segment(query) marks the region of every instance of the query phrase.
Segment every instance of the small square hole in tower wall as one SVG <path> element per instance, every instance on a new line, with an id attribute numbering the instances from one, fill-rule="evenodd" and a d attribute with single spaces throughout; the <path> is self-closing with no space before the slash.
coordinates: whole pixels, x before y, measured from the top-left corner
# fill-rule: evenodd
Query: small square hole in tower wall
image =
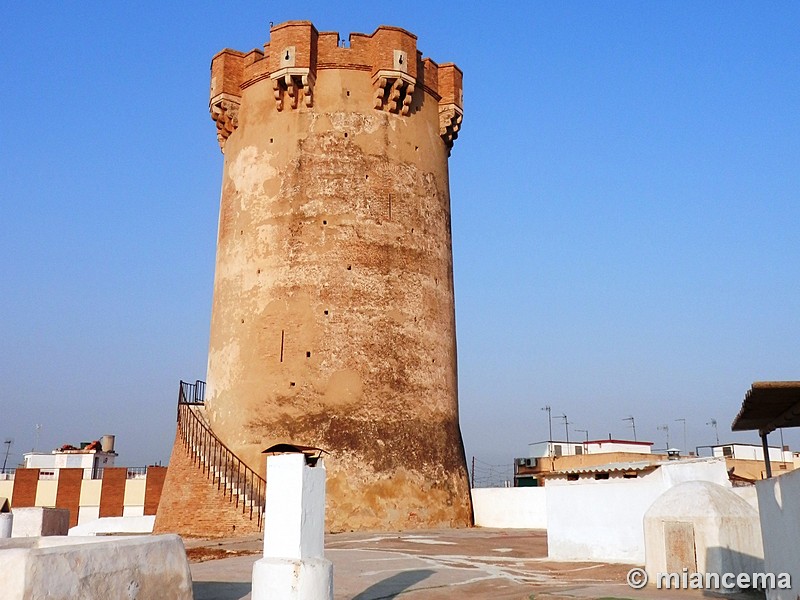
<path id="1" fill-rule="evenodd" d="M 306 357 L 309 358 L 311 357 L 311 352 L 309 351 L 306 352 Z"/>

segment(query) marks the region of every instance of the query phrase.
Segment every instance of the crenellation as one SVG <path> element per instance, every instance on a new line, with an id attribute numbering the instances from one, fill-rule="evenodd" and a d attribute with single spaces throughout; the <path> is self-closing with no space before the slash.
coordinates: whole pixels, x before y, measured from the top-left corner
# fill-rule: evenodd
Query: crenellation
<path id="1" fill-rule="evenodd" d="M 262 60 L 266 57 L 264 51 L 260 49 L 254 48 L 249 53 L 245 54 L 243 62 L 246 69 L 258 61 Z"/>
<path id="2" fill-rule="evenodd" d="M 245 54 L 234 50 L 225 49 L 215 55 L 211 64 L 211 77 L 210 96 L 212 103 L 217 96 L 222 94 L 226 94 L 230 96 L 241 96 L 240 86 L 243 78 L 244 62 Z"/>
<path id="3" fill-rule="evenodd" d="M 454 63 L 442 63 L 438 68 L 439 88 L 441 98 L 439 102 L 440 110 L 440 135 L 450 150 L 454 142 L 457 138 L 463 118 L 463 73 Z"/>
<path id="4" fill-rule="evenodd" d="M 438 89 L 441 97 L 440 104 L 444 105 L 453 104 L 459 109 L 463 111 L 463 73 L 454 63 L 444 63 L 438 66 Z"/>
<path id="5" fill-rule="evenodd" d="M 222 150 L 228 137 L 238 126 L 238 110 L 241 99 L 241 85 L 244 74 L 244 53 L 229 49 L 224 49 L 212 58 L 209 111 L 216 124 L 218 141 Z"/>
<path id="6" fill-rule="evenodd" d="M 338 69 L 371 72 L 373 90 L 371 105 L 376 109 L 404 116 L 412 115 L 416 89 L 430 95 L 440 106 L 440 133 L 449 149 L 457 137 L 463 117 L 462 72 L 452 63 L 438 64 L 417 50 L 417 36 L 401 28 L 381 25 L 371 34 L 351 33 L 348 47 L 340 44 L 341 38 L 338 32 L 320 32 L 308 21 L 290 21 L 272 27 L 263 51 L 255 49 L 247 53 L 226 49 L 216 55 L 212 61 L 211 114 L 218 127 L 218 137 L 221 147 L 238 125 L 237 108 L 243 91 L 254 84 L 267 78 L 271 79 L 276 110 L 310 108 L 314 107 L 314 92 L 319 70 Z"/>

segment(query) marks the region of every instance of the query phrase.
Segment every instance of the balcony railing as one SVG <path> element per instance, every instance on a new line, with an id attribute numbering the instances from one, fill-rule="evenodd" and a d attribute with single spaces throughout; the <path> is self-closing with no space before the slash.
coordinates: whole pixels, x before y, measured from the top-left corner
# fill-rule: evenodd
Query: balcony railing
<path id="1" fill-rule="evenodd" d="M 148 467 L 127 467 L 126 479 L 146 479 Z M 57 480 L 59 475 L 60 468 L 39 468 L 38 480 Z M 102 479 L 104 470 L 103 468 L 83 468 L 83 480 L 89 480 L 93 479 L 97 480 Z M 7 480 L 14 480 L 17 472 L 26 468 L 20 467 L 18 468 L 12 468 L 0 469 L 0 481 Z M 65 468 L 81 468 L 79 467 L 62 467 Z"/>

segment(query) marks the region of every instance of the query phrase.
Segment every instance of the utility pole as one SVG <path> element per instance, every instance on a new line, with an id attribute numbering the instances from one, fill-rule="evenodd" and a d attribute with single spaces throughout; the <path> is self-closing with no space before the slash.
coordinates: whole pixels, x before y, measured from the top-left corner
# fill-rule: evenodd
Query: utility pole
<path id="1" fill-rule="evenodd" d="M 689 454 L 688 450 L 687 439 L 686 418 L 675 419 L 676 422 L 683 422 L 683 450 L 687 455 Z"/>
<path id="2" fill-rule="evenodd" d="M 6 446 L 6 450 L 3 464 L 2 473 L 5 473 L 7 462 L 9 456 L 11 444 L 13 443 L 13 440 L 9 438 L 4 441 L 4 443 Z"/>
<path id="3" fill-rule="evenodd" d="M 629 416 L 629 417 L 624 418 L 621 420 L 630 422 L 630 426 L 632 427 L 633 435 L 633 441 L 637 441 L 635 422 L 635 420 L 633 416 Z"/>
<path id="4" fill-rule="evenodd" d="M 474 489 L 475 485 L 475 456 L 473 455 L 471 463 L 472 468 L 471 469 L 471 488 Z"/>
<path id="5" fill-rule="evenodd" d="M 549 432 L 549 436 L 548 441 L 552 441 L 553 440 L 552 429 L 552 425 L 551 406 L 547 405 L 541 409 L 547 411 L 548 417 Z"/>
<path id="6" fill-rule="evenodd" d="M 719 440 L 717 423 L 716 419 L 712 418 L 706 425 L 709 425 L 713 427 L 715 432 L 716 445 L 719 445 L 720 441 Z"/>

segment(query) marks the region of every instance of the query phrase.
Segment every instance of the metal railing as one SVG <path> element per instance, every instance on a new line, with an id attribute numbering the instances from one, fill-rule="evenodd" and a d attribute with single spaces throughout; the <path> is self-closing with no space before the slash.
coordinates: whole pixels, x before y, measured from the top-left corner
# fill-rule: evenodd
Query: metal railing
<path id="1" fill-rule="evenodd" d="M 197 380 L 194 384 L 180 380 L 179 397 L 179 405 L 184 404 L 203 405 L 205 398 L 205 382 Z"/>
<path id="2" fill-rule="evenodd" d="M 60 470 L 67 467 L 60 467 L 58 468 L 39 468 L 39 480 L 51 480 L 58 479 Z M 148 467 L 127 467 L 126 479 L 146 479 L 147 475 Z M 97 468 L 83 468 L 84 473 L 82 478 L 85 480 L 99 480 L 103 478 L 105 468 L 101 467 Z M 5 480 L 14 480 L 16 472 L 25 468 L 22 467 L 18 468 L 12 468 L 0 469 L 0 481 Z M 71 467 L 71 469 L 81 467 Z"/>
<path id="3" fill-rule="evenodd" d="M 181 381 L 179 391 L 178 414 L 178 430 L 182 440 L 194 463 L 208 479 L 214 483 L 225 498 L 252 520 L 257 520 L 259 530 L 262 529 L 266 481 L 256 473 L 219 439 L 196 412 L 194 407 L 204 403 L 205 382 L 198 381 L 194 384 Z"/>
<path id="4" fill-rule="evenodd" d="M 147 473 L 147 467 L 128 467 L 126 477 L 128 479 L 146 479 Z"/>

